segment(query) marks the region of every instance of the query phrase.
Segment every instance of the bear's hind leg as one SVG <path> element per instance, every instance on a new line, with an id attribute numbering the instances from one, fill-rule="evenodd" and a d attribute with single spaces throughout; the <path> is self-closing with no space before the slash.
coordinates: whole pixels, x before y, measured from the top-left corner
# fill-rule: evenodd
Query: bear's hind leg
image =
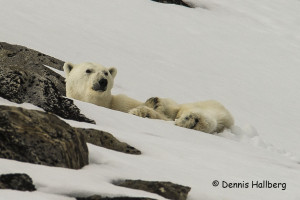
<path id="1" fill-rule="evenodd" d="M 178 119 L 175 120 L 175 125 L 182 127 L 196 130 L 208 133 L 212 133 L 216 131 L 217 124 L 216 120 L 213 119 L 198 112 L 192 112 L 185 114 L 181 115 Z"/>

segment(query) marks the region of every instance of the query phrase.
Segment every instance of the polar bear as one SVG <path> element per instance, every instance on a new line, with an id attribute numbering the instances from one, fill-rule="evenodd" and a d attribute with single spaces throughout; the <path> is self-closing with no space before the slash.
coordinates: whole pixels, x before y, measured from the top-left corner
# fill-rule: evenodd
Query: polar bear
<path id="1" fill-rule="evenodd" d="M 68 97 L 95 104 L 100 106 L 119 111 L 128 113 L 146 118 L 166 120 L 175 121 L 175 125 L 208 133 L 221 132 L 226 128 L 230 128 L 234 122 L 232 117 L 228 110 L 224 106 L 217 102 L 212 100 L 183 104 L 178 104 L 174 101 L 170 99 L 164 98 L 153 97 L 149 99 L 144 103 L 122 94 L 116 95 L 112 95 L 111 92 L 114 83 L 114 79 L 117 73 L 117 69 L 113 67 L 107 68 L 99 64 L 91 63 L 74 64 L 70 63 L 65 63 L 63 67 L 66 75 L 66 95 Z"/>
<path id="2" fill-rule="evenodd" d="M 117 69 L 113 67 L 107 68 L 99 64 L 91 63 L 74 64 L 70 63 L 65 63 L 63 67 L 64 71 L 66 75 L 66 96 L 72 98 L 83 101 L 95 104 L 104 107 L 119 111 L 126 112 L 141 105 L 143 103 L 124 95 L 112 95 L 111 90 L 113 87 L 115 77 L 117 73 Z"/>

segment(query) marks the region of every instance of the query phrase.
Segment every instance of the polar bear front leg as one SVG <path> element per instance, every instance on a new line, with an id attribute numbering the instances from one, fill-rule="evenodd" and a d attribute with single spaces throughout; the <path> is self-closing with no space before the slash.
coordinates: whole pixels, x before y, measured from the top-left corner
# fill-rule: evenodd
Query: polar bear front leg
<path id="1" fill-rule="evenodd" d="M 139 106 L 130 110 L 128 113 L 131 114 L 141 117 L 145 118 L 156 119 L 160 119 L 168 121 L 171 119 L 169 119 L 162 114 L 157 112 L 151 108 L 150 108 L 146 106 L 142 105 L 143 106 Z"/>
<path id="2" fill-rule="evenodd" d="M 213 133 L 216 131 L 217 125 L 217 121 L 207 116 L 206 116 L 199 112 L 192 112 L 185 114 L 181 115 L 178 119 L 175 120 L 175 125 L 182 127 L 196 130 L 208 133 Z"/>

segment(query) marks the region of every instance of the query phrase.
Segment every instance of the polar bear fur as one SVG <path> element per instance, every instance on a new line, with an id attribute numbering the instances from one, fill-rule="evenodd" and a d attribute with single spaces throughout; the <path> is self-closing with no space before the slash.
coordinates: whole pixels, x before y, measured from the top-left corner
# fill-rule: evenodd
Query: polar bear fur
<path id="1" fill-rule="evenodd" d="M 117 69 L 112 67 L 108 68 L 98 64 L 90 63 L 75 64 L 69 63 L 65 63 L 63 67 L 66 75 L 66 96 L 83 101 L 92 103 L 100 106 L 128 113 L 142 117 L 147 118 L 175 121 L 175 125 L 208 133 L 221 132 L 226 128 L 230 128 L 234 122 L 233 118 L 229 112 L 224 106 L 217 102 L 212 100 L 183 104 L 178 104 L 174 101 L 170 99 L 164 98 L 153 97 L 149 99 L 144 103 L 131 98 L 125 95 L 112 95 L 111 92 L 114 83 L 114 79 L 117 73 Z"/>
<path id="2" fill-rule="evenodd" d="M 175 121 L 175 125 L 208 133 L 221 132 L 226 128 L 230 128 L 234 123 L 234 119 L 229 112 L 223 105 L 218 102 L 213 100 L 203 101 L 193 103 L 179 104 L 170 99 L 166 99 L 155 97 L 149 99 L 142 105 L 129 111 L 132 114 L 139 116 L 145 117 L 147 114 L 149 118 L 157 118 L 157 116 L 162 116 L 161 119 Z M 156 114 L 157 111 L 160 115 Z"/>
<path id="3" fill-rule="evenodd" d="M 66 75 L 66 96 L 72 98 L 83 101 L 88 102 L 104 107 L 119 111 L 126 112 L 141 105 L 143 103 L 131 98 L 130 98 L 125 95 L 112 95 L 111 90 L 113 87 L 115 77 L 117 73 L 117 69 L 113 67 L 107 68 L 101 65 L 92 63 L 85 63 L 79 64 L 65 63 L 63 67 Z"/>

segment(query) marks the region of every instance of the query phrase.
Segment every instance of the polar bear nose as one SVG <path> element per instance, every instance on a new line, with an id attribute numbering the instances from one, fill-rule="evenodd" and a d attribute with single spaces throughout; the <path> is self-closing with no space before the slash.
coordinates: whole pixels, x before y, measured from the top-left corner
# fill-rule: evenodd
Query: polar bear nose
<path id="1" fill-rule="evenodd" d="M 108 83 L 107 79 L 103 78 L 101 79 L 96 83 L 93 85 L 92 89 L 96 91 L 100 91 L 102 92 L 106 91 Z"/>
<path id="2" fill-rule="evenodd" d="M 106 87 L 108 82 L 107 79 L 102 78 L 99 82 L 99 85 L 102 86 Z"/>
<path id="3" fill-rule="evenodd" d="M 103 90 L 105 90 L 107 86 L 108 82 L 107 79 L 102 78 L 99 82 L 100 88 Z"/>

